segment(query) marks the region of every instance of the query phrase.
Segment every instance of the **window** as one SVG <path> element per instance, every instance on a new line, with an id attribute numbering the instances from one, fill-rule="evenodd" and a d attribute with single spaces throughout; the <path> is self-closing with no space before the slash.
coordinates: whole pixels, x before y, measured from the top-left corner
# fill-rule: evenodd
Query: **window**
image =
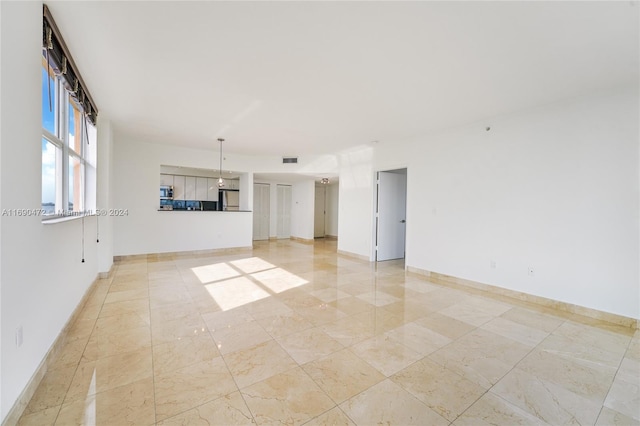
<path id="1" fill-rule="evenodd" d="M 88 94 L 53 20 L 45 5 L 44 10 L 42 71 L 42 206 L 45 220 L 57 217 L 81 215 L 96 211 L 96 155 L 97 133 L 94 125 L 97 113 L 92 101 Z"/>

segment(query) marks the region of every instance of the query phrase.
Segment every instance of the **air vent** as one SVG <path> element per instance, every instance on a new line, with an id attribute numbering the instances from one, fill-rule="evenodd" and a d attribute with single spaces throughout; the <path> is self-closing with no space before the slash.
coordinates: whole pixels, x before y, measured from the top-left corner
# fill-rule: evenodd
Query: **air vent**
<path id="1" fill-rule="evenodd" d="M 298 158 L 296 157 L 283 157 L 283 164 L 297 164 L 298 162 Z"/>

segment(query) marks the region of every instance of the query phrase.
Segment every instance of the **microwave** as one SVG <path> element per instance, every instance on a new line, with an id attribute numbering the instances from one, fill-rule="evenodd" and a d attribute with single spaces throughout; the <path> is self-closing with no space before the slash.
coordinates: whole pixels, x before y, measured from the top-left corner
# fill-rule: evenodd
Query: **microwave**
<path id="1" fill-rule="evenodd" d="M 160 188 L 160 199 L 173 199 L 173 187 L 171 186 L 165 185 L 161 185 Z"/>

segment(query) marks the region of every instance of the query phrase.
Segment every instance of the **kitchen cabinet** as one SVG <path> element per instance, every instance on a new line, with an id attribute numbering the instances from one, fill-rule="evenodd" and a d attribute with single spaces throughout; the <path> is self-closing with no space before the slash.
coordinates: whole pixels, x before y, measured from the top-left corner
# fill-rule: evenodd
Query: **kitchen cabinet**
<path id="1" fill-rule="evenodd" d="M 205 201 L 208 200 L 208 178 L 204 177 L 197 177 L 196 180 L 195 200 Z"/>
<path id="2" fill-rule="evenodd" d="M 186 200 L 196 200 L 196 177 L 194 176 L 186 176 L 185 197 Z"/>
<path id="3" fill-rule="evenodd" d="M 175 175 L 177 176 L 173 176 L 174 196 L 174 200 L 185 200 L 186 178 L 185 176 L 181 176 Z"/>
<path id="4" fill-rule="evenodd" d="M 174 184 L 174 177 L 173 175 L 165 174 L 161 174 L 160 177 L 160 185 L 163 186 L 173 186 Z"/>
<path id="5" fill-rule="evenodd" d="M 239 189 L 239 180 L 237 179 L 227 179 L 226 182 L 227 188 L 230 189 Z"/>

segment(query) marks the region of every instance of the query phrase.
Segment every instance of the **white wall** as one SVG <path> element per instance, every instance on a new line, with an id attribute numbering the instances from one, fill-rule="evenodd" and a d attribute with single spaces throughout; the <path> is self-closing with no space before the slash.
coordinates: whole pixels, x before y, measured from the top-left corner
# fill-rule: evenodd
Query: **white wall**
<path id="1" fill-rule="evenodd" d="M 113 205 L 112 188 L 112 181 L 113 135 L 111 123 L 101 114 L 98 119 L 98 138 L 99 142 L 97 155 L 100 166 L 97 171 L 97 179 L 98 183 L 96 205 L 96 210 L 106 210 L 108 214 L 109 207 Z M 97 232 L 96 241 L 99 240 L 98 249 L 98 268 L 99 272 L 109 272 L 113 264 L 113 216 L 107 215 L 96 218 L 96 224 Z"/>
<path id="2" fill-rule="evenodd" d="M 95 216 L 85 220 L 85 263 L 81 263 L 82 224 L 79 219 L 62 223 L 43 225 L 39 217 L 26 217 L 4 216 L 1 221 L 0 260 L 0 280 L 2 288 L 1 311 L 0 418 L 4 419 L 86 291 L 98 274 Z M 0 114 L 1 130 L 0 203 L 3 209 L 39 209 L 41 201 L 41 50 L 42 2 L 1 2 L 0 29 L 2 72 L 0 79 L 1 110 Z M 21 324 L 24 331 L 24 344 L 18 349 L 15 343 L 15 330 Z"/>
<path id="3" fill-rule="evenodd" d="M 125 255 L 170 252 L 215 249 L 233 247 L 248 247 L 252 245 L 252 217 L 250 212 L 220 212 L 210 211 L 204 212 L 158 211 L 158 198 L 157 191 L 161 164 L 167 164 L 204 168 L 211 166 L 207 160 L 211 158 L 211 154 L 201 150 L 187 149 L 174 146 L 144 143 L 117 133 L 114 151 L 114 163 L 118 166 L 114 179 L 114 207 L 128 211 L 126 216 L 113 218 L 114 234 L 114 255 Z M 236 170 L 235 164 L 226 163 L 225 168 Z"/>
<path id="4" fill-rule="evenodd" d="M 373 149 L 369 146 L 362 146 L 341 154 L 339 158 L 340 164 L 339 197 L 338 250 L 372 259 L 372 248 L 373 186 Z"/>
<path id="5" fill-rule="evenodd" d="M 369 171 L 360 161 L 344 160 L 341 176 L 339 248 L 366 256 L 370 254 L 372 225 L 359 222 L 371 218 L 372 174 L 374 170 L 391 169 L 402 163 L 408 167 L 407 234 L 407 265 L 626 316 L 640 319 L 639 267 L 638 98 L 627 91 L 601 94 L 547 106 L 404 142 L 394 141 L 378 146 Z M 534 268 L 534 276 L 528 276 L 528 267 Z M 493 259 L 496 269 L 489 267 Z"/>
<path id="6" fill-rule="evenodd" d="M 161 165 L 167 164 L 185 167 L 210 168 L 217 165 L 211 163 L 212 151 L 149 143 L 139 138 L 116 132 L 114 138 L 114 165 L 117 170 L 113 179 L 113 193 L 114 207 L 128 210 L 128 216 L 113 218 L 114 236 L 114 255 L 125 255 L 198 250 L 234 247 L 247 247 L 252 245 L 252 214 L 231 212 L 180 212 L 158 211 L 157 190 Z M 247 179 L 241 179 L 241 209 L 252 210 L 253 173 L 281 173 L 285 170 L 292 173 L 335 172 L 335 156 L 321 156 L 304 159 L 298 165 L 283 165 L 278 157 L 259 157 L 225 154 L 224 168 L 247 174 Z M 296 211 L 295 206 L 292 210 L 292 235 L 303 238 L 313 238 L 313 233 L 308 237 L 306 218 L 298 218 L 298 228 L 294 228 Z M 307 214 L 306 192 L 300 189 L 299 194 L 302 208 L 298 210 L 301 214 Z M 311 221 L 313 225 L 313 193 L 311 193 Z"/>
<path id="7" fill-rule="evenodd" d="M 314 239 L 314 214 L 315 192 L 315 183 L 313 179 L 297 182 L 292 185 L 292 200 L 291 223 L 291 236 L 309 240 Z"/>

